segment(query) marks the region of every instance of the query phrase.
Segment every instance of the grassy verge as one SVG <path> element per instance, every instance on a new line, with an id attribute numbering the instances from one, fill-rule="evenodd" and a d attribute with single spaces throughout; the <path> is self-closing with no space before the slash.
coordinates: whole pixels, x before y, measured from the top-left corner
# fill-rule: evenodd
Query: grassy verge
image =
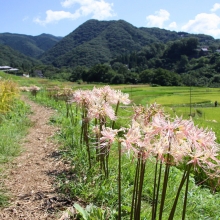
<path id="1" fill-rule="evenodd" d="M 109 159 L 109 178 L 105 179 L 99 168 L 95 162 L 95 146 L 91 151 L 92 169 L 88 169 L 88 164 L 86 146 L 80 144 L 79 138 L 81 129 L 81 120 L 79 120 L 73 125 L 70 119 L 66 117 L 66 107 L 64 102 L 54 100 L 49 98 L 46 94 L 46 90 L 42 90 L 34 99 L 43 104 L 57 109 L 59 115 L 50 120 L 62 127 L 57 137 L 62 145 L 61 151 L 63 152 L 63 156 L 71 163 L 72 167 L 68 172 L 61 174 L 58 178 L 58 183 L 62 192 L 79 201 L 86 208 L 90 215 L 97 216 L 92 219 L 117 219 L 117 207 L 118 199 L 117 194 L 118 188 L 117 184 L 118 176 L 117 171 L 118 167 L 117 158 L 117 146 L 112 147 Z M 122 86 L 117 88 L 129 93 L 131 98 L 135 103 L 140 104 L 152 103 L 155 101 L 166 106 L 167 111 L 173 114 L 184 115 L 187 119 L 189 110 L 189 88 L 181 87 L 165 87 L 153 88 L 142 86 L 128 87 L 130 86 Z M 220 219 L 219 213 L 220 197 L 219 193 L 212 194 L 208 188 L 197 184 L 193 174 L 190 177 L 188 193 L 188 199 L 186 219 Z M 215 108 L 204 106 L 200 106 L 201 103 L 211 103 L 217 100 L 219 89 L 193 88 L 191 100 L 193 104 L 200 104 L 192 110 L 196 113 L 193 121 L 205 127 L 211 127 L 215 132 L 218 128 L 213 120 L 220 121 L 218 110 L 220 108 Z M 122 208 L 122 219 L 129 219 L 130 205 L 134 183 L 133 178 L 135 171 L 135 164 L 127 157 L 123 155 L 122 162 Z M 146 167 L 147 178 L 144 181 L 144 189 L 142 197 L 142 208 L 141 219 L 150 219 L 150 212 L 152 203 L 153 179 L 153 163 L 149 162 Z M 177 189 L 176 183 L 181 180 L 182 171 L 174 167 L 170 171 L 170 177 L 171 181 L 167 188 L 167 196 L 165 201 L 164 214 L 164 219 L 168 219 L 168 215 L 171 203 L 173 202 Z M 116 125 L 117 128 L 129 121 L 130 108 L 125 107 L 120 109 L 122 117 Z M 183 200 L 180 200 L 177 207 L 175 219 L 181 219 L 182 206 Z M 216 131 L 218 138 L 220 134 Z M 216 111 L 213 118 L 213 111 Z M 185 196 L 181 194 L 181 199 Z"/>
<path id="2" fill-rule="evenodd" d="M 58 176 L 58 182 L 61 192 L 80 202 L 86 209 L 90 216 L 96 216 L 103 216 L 98 219 L 117 219 L 117 211 L 118 199 L 117 195 L 118 185 L 118 178 L 117 171 L 118 167 L 117 158 L 117 146 L 112 147 L 109 159 L 109 178 L 105 179 L 98 166 L 95 162 L 95 148 L 91 150 L 92 164 L 92 169 L 88 168 L 87 152 L 85 146 L 80 146 L 79 139 L 81 127 L 81 121 L 79 120 L 73 125 L 70 119 L 66 117 L 66 107 L 63 101 L 57 101 L 53 99 L 49 99 L 44 91 L 41 91 L 34 100 L 42 104 L 56 108 L 59 113 L 57 117 L 50 120 L 54 123 L 61 125 L 61 131 L 57 137 L 62 145 L 61 150 L 63 153 L 63 157 L 71 163 L 72 167 L 69 171 Z M 219 193 L 212 194 L 209 189 L 196 184 L 193 174 L 190 177 L 188 195 L 187 214 L 186 212 L 187 219 L 220 219 L 219 213 L 220 197 Z M 130 160 L 131 159 L 123 155 L 122 162 L 122 219 L 129 219 L 130 205 L 132 199 L 133 181 L 133 177 L 135 174 L 135 163 Z M 153 162 L 148 162 L 146 168 L 147 177 L 144 180 L 144 189 L 142 197 L 142 208 L 141 219 L 151 219 L 151 211 L 153 184 Z M 165 201 L 164 219 L 168 219 L 170 207 L 174 199 L 177 189 L 176 183 L 180 181 L 182 173 L 179 169 L 173 167 L 170 172 L 170 182 L 167 189 L 167 197 Z M 124 107 L 120 109 L 119 114 L 123 115 L 116 126 L 117 127 L 124 125 L 130 120 L 131 109 Z M 178 201 L 175 219 L 181 219 L 182 206 L 183 200 Z M 206 113 L 206 117 L 211 119 L 211 114 Z M 78 210 L 82 210 L 77 206 Z M 73 111 L 75 111 L 74 107 L 73 105 Z M 181 196 L 184 197 L 183 193 Z"/>
<path id="3" fill-rule="evenodd" d="M 5 165 L 6 163 L 10 163 L 13 159 L 14 157 L 19 155 L 22 149 L 21 150 L 20 143 L 21 139 L 26 135 L 27 129 L 30 125 L 30 123 L 27 117 L 27 115 L 30 111 L 29 107 L 27 106 L 21 101 L 17 99 L 18 100 L 14 101 L 13 105 L 10 111 L 3 115 L 1 115 L 0 132 L 0 171 L 1 175 L 0 180 L 1 181 L 0 188 L 0 206 L 4 206 L 7 205 L 8 198 L 8 194 L 2 182 L 3 178 L 7 178 L 4 175 Z"/>

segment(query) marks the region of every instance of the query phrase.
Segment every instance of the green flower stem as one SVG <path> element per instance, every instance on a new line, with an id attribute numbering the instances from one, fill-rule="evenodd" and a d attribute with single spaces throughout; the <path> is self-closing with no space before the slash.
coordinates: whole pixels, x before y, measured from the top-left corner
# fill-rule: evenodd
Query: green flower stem
<path id="1" fill-rule="evenodd" d="M 155 212 L 154 215 L 156 219 L 157 208 L 158 204 L 159 192 L 160 188 L 160 184 L 162 172 L 162 167 L 163 165 L 161 161 L 160 163 L 160 167 L 159 171 L 158 184 L 156 196 L 155 205 Z"/>
<path id="2" fill-rule="evenodd" d="M 162 220 L 162 217 L 164 205 L 166 196 L 166 192 L 167 188 L 169 175 L 170 165 L 170 156 L 168 153 L 168 161 L 166 165 L 164 177 L 163 186 L 161 200 L 160 211 L 159 216 L 159 220 Z"/>
<path id="3" fill-rule="evenodd" d="M 131 210 L 130 219 L 131 220 L 133 219 L 134 211 L 134 207 L 136 206 L 135 202 L 136 203 L 135 201 L 138 199 L 136 197 L 138 185 L 139 171 L 140 166 L 140 162 L 138 159 L 136 166 L 135 178 L 134 182 L 134 186 L 132 200 Z"/>
<path id="4" fill-rule="evenodd" d="M 87 122 L 85 122 L 84 127 L 84 139 L 86 144 L 88 156 L 89 165 L 89 169 L 91 169 L 91 160 L 90 149 L 89 142 L 88 133 L 89 123 Z"/>
<path id="5" fill-rule="evenodd" d="M 184 184 L 187 179 L 187 183 L 186 183 L 186 191 L 185 191 L 186 194 L 184 199 L 183 213 L 184 213 L 184 209 L 186 210 L 186 207 L 184 208 L 184 206 L 186 206 L 187 192 L 186 191 L 188 191 L 188 182 L 191 166 L 189 164 L 185 170 L 182 177 L 168 220 L 171 220 L 174 219 L 174 215 L 179 197 L 181 191 Z"/>
<path id="6" fill-rule="evenodd" d="M 118 100 L 115 111 L 115 116 L 117 116 L 119 106 L 120 102 Z M 114 129 L 115 123 L 115 119 L 112 123 L 112 129 Z"/>
<path id="7" fill-rule="evenodd" d="M 135 220 L 137 219 L 138 220 L 140 219 L 141 207 L 141 200 L 143 188 L 144 177 L 145 173 L 145 168 L 146 162 L 143 158 L 139 159 L 141 160 L 140 178 L 139 185 L 138 198 L 136 210 Z"/>
<path id="8" fill-rule="evenodd" d="M 174 216 L 177 204 L 181 190 L 185 182 L 186 178 L 186 173 L 187 171 L 185 170 L 183 175 L 182 178 L 182 179 L 179 186 L 174 202 L 170 213 L 169 218 L 168 220 L 172 220 Z"/>
<path id="9" fill-rule="evenodd" d="M 122 143 L 118 142 L 118 151 L 119 157 L 118 172 L 118 220 L 121 220 L 121 144 Z"/>
<path id="10" fill-rule="evenodd" d="M 160 162 L 159 172 L 158 177 L 158 184 L 157 182 L 157 178 L 158 166 L 158 162 L 157 160 L 155 169 L 154 184 L 153 200 L 152 205 L 152 220 L 156 219 L 157 207 L 159 194 L 160 184 L 161 177 L 162 167 L 162 163 Z"/>
<path id="11" fill-rule="evenodd" d="M 188 169 L 186 183 L 185 193 L 184 202 L 183 210 L 182 215 L 182 220 L 186 219 L 185 218 L 186 211 L 187 199 L 188 192 L 189 180 L 191 165 L 192 164 L 188 165 Z"/>
<path id="12" fill-rule="evenodd" d="M 82 109 L 82 118 L 81 116 L 82 124 L 81 129 L 80 142 L 81 148 L 83 143 L 83 138 L 85 123 L 85 110 L 83 106 Z"/>

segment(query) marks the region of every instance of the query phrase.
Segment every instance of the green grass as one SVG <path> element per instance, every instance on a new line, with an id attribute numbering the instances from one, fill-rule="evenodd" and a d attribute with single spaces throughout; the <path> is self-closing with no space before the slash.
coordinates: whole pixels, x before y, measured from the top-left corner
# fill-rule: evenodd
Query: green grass
<path id="1" fill-rule="evenodd" d="M 189 105 L 190 103 L 190 99 L 192 104 L 209 103 L 220 100 L 219 98 L 220 90 L 217 88 L 210 89 L 208 88 L 195 87 L 191 88 L 191 92 L 189 87 L 149 87 L 149 86 L 132 87 L 127 86 L 127 88 L 125 87 L 121 87 L 123 92 L 129 93 L 132 100 L 137 104 L 143 104 L 157 102 L 158 104 L 165 105 L 173 106 L 174 105 Z M 191 95 L 191 100 L 190 98 Z"/>
<path id="2" fill-rule="evenodd" d="M 11 162 L 15 156 L 18 156 L 22 150 L 20 144 L 21 139 L 26 135 L 27 129 L 30 125 L 30 123 L 26 115 L 30 112 L 29 107 L 19 100 L 17 100 L 16 102 L 15 100 L 12 110 L 5 115 L 1 115 L 0 130 L 0 172 L 1 176 L 0 179 L 4 178 L 8 178 L 3 175 L 5 167 L 5 163 Z M 0 184 L 0 206 L 4 206 L 7 205 L 8 199 L 7 193 L 4 186 Z"/>
<path id="3" fill-rule="evenodd" d="M 108 219 L 116 219 L 117 201 L 117 155 L 114 149 L 111 151 L 110 164 L 110 176 L 107 182 L 100 173 L 98 167 L 94 166 L 92 170 L 88 170 L 87 156 L 85 147 L 80 148 L 78 139 L 80 132 L 80 120 L 74 127 L 65 116 L 66 111 L 64 103 L 50 99 L 46 95 L 43 89 L 36 97 L 32 97 L 36 102 L 55 108 L 59 113 L 57 117 L 51 119 L 51 122 L 56 123 L 61 127 L 61 131 L 57 135 L 64 158 L 70 162 L 72 166 L 68 172 L 60 174 L 58 178 L 58 184 L 62 192 L 67 194 L 74 198 L 79 198 L 88 204 L 91 203 L 108 211 Z M 144 85 L 118 85 L 113 87 L 129 94 L 134 103 L 144 105 L 156 102 L 163 105 L 166 111 L 173 115 L 181 115 L 185 118 L 189 118 L 190 106 L 190 94 L 191 96 L 191 113 L 195 113 L 193 119 L 199 126 L 212 128 L 215 132 L 220 142 L 220 130 L 218 124 L 220 121 L 220 107 L 214 107 L 214 101 L 220 102 L 218 98 L 219 93 L 219 89 L 200 88 L 196 88 L 182 87 L 151 87 Z M 189 198 L 187 208 L 187 219 L 216 219 L 220 219 L 219 209 L 220 203 L 220 197 L 219 193 L 211 194 L 209 189 L 196 185 L 192 174 L 190 179 Z M 128 219 L 126 214 L 129 210 L 129 204 L 131 200 L 131 196 L 135 164 L 126 157 L 123 157 L 123 172 L 122 177 L 123 181 L 122 190 L 123 200 L 122 198 L 123 205 L 122 209 L 124 214 L 124 219 Z M 147 169 L 148 177 L 145 179 L 143 199 L 143 207 L 142 219 L 149 219 L 150 207 L 149 202 L 152 194 L 153 168 L 152 164 L 148 162 Z M 75 89 L 81 88 L 86 89 L 93 88 L 94 85 L 81 85 L 70 83 L 51 81 L 39 79 L 24 79 L 15 77 L 17 81 L 20 85 L 27 86 L 32 84 L 45 87 L 53 85 L 58 85 L 62 87 L 69 86 Z M 169 210 L 169 205 L 174 198 L 176 187 L 175 183 L 179 181 L 181 177 L 181 171 L 173 167 L 170 174 L 172 178 L 168 188 L 168 195 L 165 208 Z M 131 107 L 121 107 L 118 115 L 122 115 L 116 125 L 118 127 L 128 124 L 131 111 Z M 177 209 L 176 220 L 181 219 L 181 200 Z M 169 212 L 165 211 L 164 220 Z"/>
<path id="4" fill-rule="evenodd" d="M 37 97 L 35 100 L 41 103 L 57 109 L 59 114 L 57 117 L 52 119 L 53 123 L 57 123 L 61 127 L 61 131 L 57 137 L 62 145 L 61 151 L 65 159 L 71 162 L 72 167 L 67 174 L 62 173 L 58 177 L 58 184 L 62 193 L 70 195 L 73 198 L 79 198 L 87 204 L 92 203 L 94 207 L 98 207 L 108 212 L 108 219 L 117 219 L 117 204 L 118 200 L 117 193 L 117 154 L 116 152 L 117 146 L 113 147 L 111 151 L 110 163 L 110 178 L 107 180 L 100 174 L 99 167 L 95 165 L 95 161 L 93 159 L 93 166 L 91 170 L 88 169 L 87 155 L 85 146 L 80 147 L 78 138 L 80 134 L 80 121 L 73 127 L 68 118 L 65 117 L 65 105 L 61 102 L 57 102 L 53 100 L 48 100 L 43 91 Z M 204 188 L 195 184 L 193 174 L 190 178 L 189 197 L 187 208 L 187 219 L 220 219 L 219 211 L 220 197 L 219 193 L 211 194 L 208 188 Z M 133 179 L 135 171 L 135 163 L 123 156 L 122 187 L 123 219 L 129 219 L 128 215 L 133 187 Z M 147 176 L 145 177 L 143 197 L 142 219 L 150 219 L 150 213 L 151 207 L 149 203 L 151 201 L 154 164 L 148 161 L 146 171 Z M 216 122 L 211 121 L 219 117 L 218 107 L 208 107 L 206 108 L 199 108 L 201 115 L 195 115 L 194 120 L 196 124 L 205 127 L 211 127 L 219 130 Z M 172 204 L 173 198 L 177 189 L 176 185 L 180 180 L 182 172 L 176 168 L 172 168 L 170 175 L 171 181 L 168 186 L 168 192 L 166 200 L 166 207 L 164 213 L 164 219 L 167 219 L 169 212 L 170 205 Z M 121 107 L 118 116 L 122 115 L 115 126 L 119 127 L 129 122 L 129 117 L 131 114 L 131 107 Z M 183 115 L 185 118 L 189 118 L 189 107 L 181 107 L 174 105 L 175 107 L 165 106 L 165 109 L 171 114 Z M 175 219 L 181 219 L 182 203 L 181 199 L 178 204 Z M 196 108 L 192 108 L 192 112 L 196 112 Z M 137 93 L 144 92 L 138 89 Z M 185 87 L 181 91 L 186 92 Z M 163 95 L 158 90 L 158 94 Z M 93 156 L 96 151 L 94 148 Z M 220 133 L 216 132 L 219 136 Z"/>

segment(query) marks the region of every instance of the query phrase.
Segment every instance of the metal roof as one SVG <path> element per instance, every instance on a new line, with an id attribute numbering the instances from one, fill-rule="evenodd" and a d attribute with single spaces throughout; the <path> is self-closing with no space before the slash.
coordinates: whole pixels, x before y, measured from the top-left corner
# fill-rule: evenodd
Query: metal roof
<path id="1" fill-rule="evenodd" d="M 11 69 L 13 67 L 7 66 L 0 66 L 0 69 Z"/>

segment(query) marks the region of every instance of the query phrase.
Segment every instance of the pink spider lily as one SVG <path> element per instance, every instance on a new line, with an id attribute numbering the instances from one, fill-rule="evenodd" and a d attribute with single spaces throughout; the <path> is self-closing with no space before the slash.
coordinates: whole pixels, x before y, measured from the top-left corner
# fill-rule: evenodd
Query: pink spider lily
<path id="1" fill-rule="evenodd" d="M 98 119 L 102 119 L 100 120 L 107 118 L 105 117 L 109 117 L 112 120 L 116 120 L 116 118 L 115 113 L 113 109 L 108 103 L 104 102 L 96 103 L 94 102 L 93 101 L 89 107 L 88 112 L 88 117 L 91 119 L 95 118 Z"/>
<path id="2" fill-rule="evenodd" d="M 134 120 L 132 124 L 132 125 L 128 130 L 126 134 L 124 134 L 124 138 L 122 139 L 121 140 L 122 147 L 126 148 L 123 150 L 129 154 L 130 154 L 131 150 L 136 156 L 138 153 L 137 145 L 139 141 L 140 143 L 141 135 L 140 126 Z"/>
<path id="3" fill-rule="evenodd" d="M 101 136 L 100 141 L 101 145 L 111 144 L 110 145 L 115 141 L 116 134 L 117 136 L 118 131 L 117 129 L 113 129 L 109 127 L 104 127 L 101 132 Z"/>
<path id="4" fill-rule="evenodd" d="M 78 106 L 82 107 L 84 106 L 88 106 L 91 101 L 92 97 L 93 97 L 91 91 L 87 90 L 79 90 L 81 89 L 77 90 L 73 93 L 72 99 L 71 97 L 69 101 L 71 103 L 75 102 Z"/>
<path id="5" fill-rule="evenodd" d="M 129 94 L 125 93 L 123 93 L 119 90 L 117 90 L 116 93 L 116 99 L 119 101 L 116 101 L 125 105 L 127 105 L 131 103 L 131 100 L 129 98 Z"/>
<path id="6" fill-rule="evenodd" d="M 102 101 L 107 102 L 111 104 L 116 104 L 117 102 L 116 93 L 117 92 L 109 87 L 111 86 L 105 86 L 101 88 L 96 88 L 94 87 L 92 91 L 96 97 L 100 100 L 104 100 Z"/>

